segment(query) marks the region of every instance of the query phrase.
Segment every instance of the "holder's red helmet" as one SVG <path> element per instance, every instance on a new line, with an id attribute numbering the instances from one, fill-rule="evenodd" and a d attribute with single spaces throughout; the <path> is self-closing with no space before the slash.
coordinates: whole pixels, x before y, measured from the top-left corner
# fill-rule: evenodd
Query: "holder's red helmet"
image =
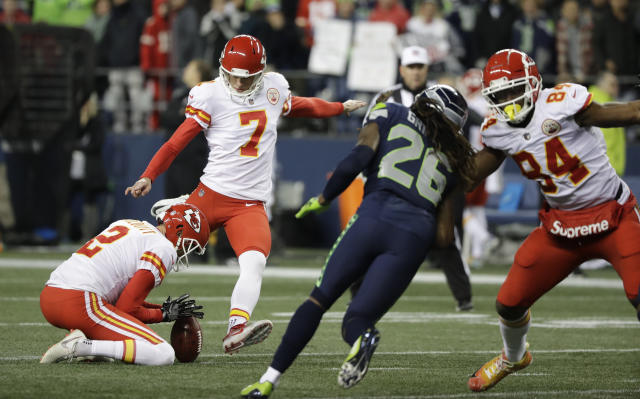
<path id="1" fill-rule="evenodd" d="M 541 89 L 542 79 L 532 58 L 523 52 L 513 49 L 505 49 L 497 52 L 490 57 L 483 71 L 482 94 L 487 101 L 499 120 L 518 123 L 525 119 L 528 114 L 532 111 Z"/>
<path id="2" fill-rule="evenodd" d="M 260 41 L 255 37 L 248 35 L 237 35 L 228 41 L 223 50 L 220 59 L 220 75 L 225 85 L 234 96 L 247 97 L 256 92 L 262 86 L 262 79 L 266 63 L 266 56 L 264 48 Z M 229 83 L 229 75 L 246 78 L 254 76 L 253 83 L 249 89 L 242 92 L 236 91 Z"/>
<path id="3" fill-rule="evenodd" d="M 195 251 L 196 254 L 204 254 L 209 237 L 210 230 L 208 222 L 205 215 L 195 206 L 187 203 L 182 203 L 171 206 L 167 210 L 162 221 L 166 229 L 165 236 L 174 246 L 178 254 L 178 259 L 175 268 L 177 271 L 180 265 L 188 266 L 188 260 L 187 255 Z"/>

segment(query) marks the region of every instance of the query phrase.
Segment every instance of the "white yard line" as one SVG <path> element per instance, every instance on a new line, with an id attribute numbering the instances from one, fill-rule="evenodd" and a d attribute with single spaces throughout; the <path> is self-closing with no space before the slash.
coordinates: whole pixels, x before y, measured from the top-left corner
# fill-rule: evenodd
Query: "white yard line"
<path id="1" fill-rule="evenodd" d="M 376 351 L 375 356 L 401 356 L 412 355 L 417 356 L 426 355 L 431 356 L 472 355 L 479 355 L 496 354 L 496 349 L 490 350 L 460 351 L 410 351 L 394 352 Z M 545 350 L 543 349 L 531 351 L 537 355 L 550 355 L 562 353 L 636 353 L 640 352 L 640 348 L 601 348 L 603 349 L 590 348 L 586 349 L 579 348 L 575 349 L 555 349 Z M 302 352 L 298 356 L 307 357 L 336 356 L 345 356 L 345 351 L 340 352 Z M 0 361 L 14 361 L 40 359 L 41 356 L 29 355 L 23 356 L 6 356 L 0 357 Z M 235 358 L 255 358 L 272 357 L 273 353 L 240 353 L 233 356 Z M 198 359 L 211 358 L 228 358 L 229 355 L 218 353 L 201 353 Z"/>
<path id="2" fill-rule="evenodd" d="M 296 268 L 271 265 L 265 269 L 265 278 L 302 279 L 317 279 L 321 268 Z M 577 278 L 569 277 L 559 285 L 570 287 L 613 288 L 622 289 L 622 282 L 617 279 L 585 278 Z M 36 260 L 4 258 L 0 258 L 0 268 L 53 269 L 62 262 L 58 260 Z M 235 267 L 211 265 L 192 265 L 192 267 L 180 272 L 180 276 L 193 275 L 205 275 L 234 276 L 238 275 L 239 269 Z M 471 274 L 471 284 L 477 284 L 500 285 L 504 280 L 506 275 Z M 442 283 L 446 281 L 443 272 L 419 272 L 413 279 L 413 283 Z"/>

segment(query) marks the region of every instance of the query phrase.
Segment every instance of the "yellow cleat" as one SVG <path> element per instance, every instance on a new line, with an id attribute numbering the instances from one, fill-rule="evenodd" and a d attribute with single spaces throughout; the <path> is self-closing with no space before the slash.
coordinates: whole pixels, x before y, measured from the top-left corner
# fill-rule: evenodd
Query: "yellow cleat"
<path id="1" fill-rule="evenodd" d="M 479 392 L 487 390 L 491 388 L 508 375 L 526 367 L 532 362 L 532 355 L 527 349 L 522 359 L 518 362 L 509 362 L 505 355 L 504 351 L 499 355 L 483 365 L 483 366 L 474 373 L 468 381 L 468 387 L 473 391 Z"/>

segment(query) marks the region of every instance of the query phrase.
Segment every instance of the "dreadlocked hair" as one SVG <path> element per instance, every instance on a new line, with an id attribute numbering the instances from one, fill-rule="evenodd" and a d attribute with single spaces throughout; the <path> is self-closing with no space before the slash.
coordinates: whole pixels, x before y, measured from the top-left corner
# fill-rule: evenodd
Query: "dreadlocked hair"
<path id="1" fill-rule="evenodd" d="M 427 135 L 431 138 L 432 144 L 435 150 L 445 155 L 454 172 L 458 174 L 462 181 L 464 187 L 468 187 L 472 185 L 472 173 L 473 165 L 472 158 L 474 151 L 467 139 L 458 132 L 458 128 L 454 123 L 444 116 L 444 113 L 439 110 L 440 106 L 431 99 L 424 97 L 419 97 L 411 107 L 411 111 L 425 124 Z"/>

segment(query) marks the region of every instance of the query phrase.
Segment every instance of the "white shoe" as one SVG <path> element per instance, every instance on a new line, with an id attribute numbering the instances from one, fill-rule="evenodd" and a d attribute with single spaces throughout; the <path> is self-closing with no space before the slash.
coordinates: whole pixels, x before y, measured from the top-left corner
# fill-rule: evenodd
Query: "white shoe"
<path id="1" fill-rule="evenodd" d="M 85 334 L 80 329 L 76 329 L 66 336 L 59 342 L 49 348 L 41 358 L 40 363 L 45 364 L 55 363 L 66 360 L 70 360 L 74 359 L 76 346 L 79 341 L 86 338 Z"/>
<path id="2" fill-rule="evenodd" d="M 167 209 L 171 206 L 176 204 L 185 203 L 189 196 L 189 194 L 185 194 L 175 198 L 169 198 L 160 200 L 153 204 L 150 211 L 151 216 L 155 218 L 157 222 L 162 222 Z"/>
<path id="3" fill-rule="evenodd" d="M 262 320 L 247 324 L 247 323 L 238 324 L 232 327 L 223 339 L 223 349 L 225 353 L 230 354 L 236 353 L 240 348 L 251 345 L 257 344 L 265 340 L 271 332 L 273 325 L 271 321 L 267 320 Z"/>

